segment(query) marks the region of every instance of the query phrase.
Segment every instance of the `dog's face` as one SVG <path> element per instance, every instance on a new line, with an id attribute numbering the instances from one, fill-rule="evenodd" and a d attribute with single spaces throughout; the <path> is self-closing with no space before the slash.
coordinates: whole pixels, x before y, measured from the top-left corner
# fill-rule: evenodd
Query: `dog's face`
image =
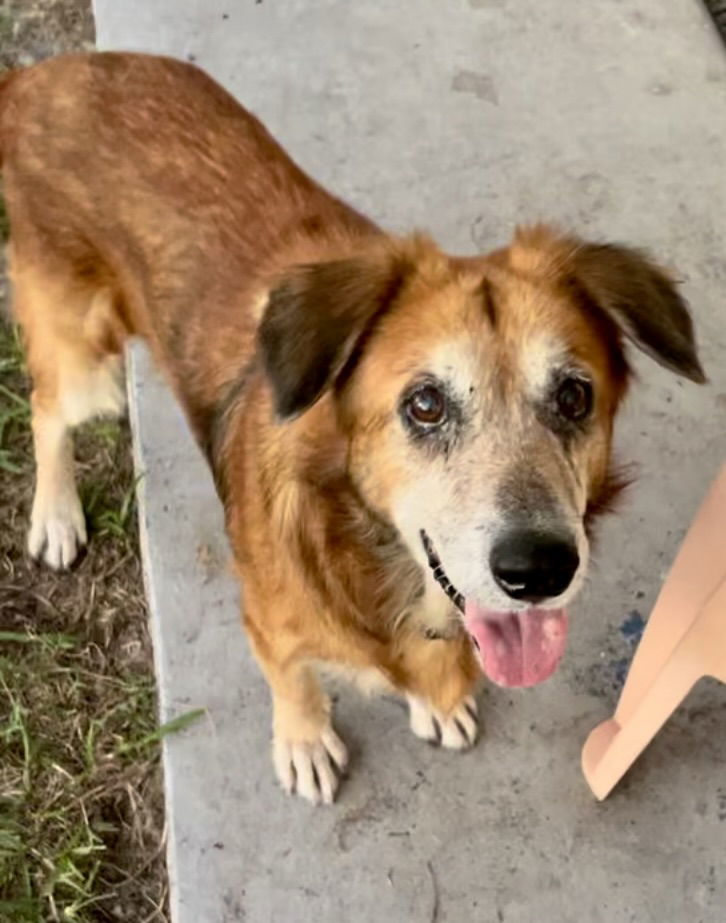
<path id="1" fill-rule="evenodd" d="M 479 259 L 452 260 L 419 239 L 354 260 L 305 268 L 274 293 L 260 333 L 281 415 L 288 417 L 305 410 L 330 388 L 348 445 L 349 475 L 364 502 L 394 525 L 414 558 L 461 611 L 491 679 L 510 685 L 532 684 L 547 677 L 560 659 L 566 636 L 566 606 L 583 583 L 589 559 L 588 519 L 610 491 L 610 448 L 613 419 L 626 388 L 628 372 L 622 346 L 623 333 L 679 374 L 702 381 L 688 312 L 664 274 L 637 253 L 622 248 L 589 246 L 539 228 L 520 232 L 508 249 Z M 278 352 L 285 336 L 298 348 Z M 290 330 L 291 311 L 302 326 Z"/>

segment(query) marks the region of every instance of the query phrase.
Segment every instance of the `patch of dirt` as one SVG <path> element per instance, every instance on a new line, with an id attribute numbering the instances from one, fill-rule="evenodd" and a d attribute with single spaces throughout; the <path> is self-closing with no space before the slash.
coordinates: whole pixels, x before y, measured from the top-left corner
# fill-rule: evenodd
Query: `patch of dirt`
<path id="1" fill-rule="evenodd" d="M 30 65 L 40 60 L 63 52 L 94 49 L 95 36 L 94 25 L 89 0 L 0 0 L 0 69 Z"/>
<path id="2" fill-rule="evenodd" d="M 147 923 L 167 921 L 163 804 L 151 652 L 141 574 L 134 504 L 134 481 L 128 424 L 102 422 L 83 428 L 76 437 L 77 475 L 89 522 L 90 544 L 86 556 L 70 573 L 55 574 L 28 561 L 24 546 L 34 482 L 28 407 L 29 386 L 17 334 L 5 319 L 9 294 L 0 263 L 0 919 L 5 923 L 123 921 Z M 23 66 L 60 52 L 93 48 L 94 30 L 89 0 L 0 0 L 0 69 Z M 0 201 L 0 239 L 4 229 Z"/>

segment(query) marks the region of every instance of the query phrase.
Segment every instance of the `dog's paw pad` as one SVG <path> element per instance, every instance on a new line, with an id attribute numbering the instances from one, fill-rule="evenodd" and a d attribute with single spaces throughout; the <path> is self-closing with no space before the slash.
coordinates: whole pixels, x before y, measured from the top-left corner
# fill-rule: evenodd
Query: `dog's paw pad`
<path id="1" fill-rule="evenodd" d="M 479 727 L 478 711 L 476 701 L 473 696 L 468 696 L 453 709 L 451 713 L 445 715 L 420 698 L 409 695 L 410 719 L 411 730 L 414 734 L 430 743 L 457 750 L 464 750 L 473 746 L 477 739 Z"/>
<path id="2" fill-rule="evenodd" d="M 63 500 L 57 500 L 52 503 L 35 502 L 33 509 L 27 543 L 29 555 L 35 559 L 42 558 L 45 563 L 56 570 L 70 567 L 87 540 L 86 524 L 79 498 L 75 495 Z"/>
<path id="3" fill-rule="evenodd" d="M 289 794 L 296 794 L 315 804 L 329 804 L 333 802 L 339 783 L 340 776 L 346 767 L 348 759 L 347 748 L 332 728 L 328 726 L 321 732 L 320 737 L 313 741 L 302 741 L 276 736 L 273 745 L 273 758 L 277 777 L 283 789 Z"/>

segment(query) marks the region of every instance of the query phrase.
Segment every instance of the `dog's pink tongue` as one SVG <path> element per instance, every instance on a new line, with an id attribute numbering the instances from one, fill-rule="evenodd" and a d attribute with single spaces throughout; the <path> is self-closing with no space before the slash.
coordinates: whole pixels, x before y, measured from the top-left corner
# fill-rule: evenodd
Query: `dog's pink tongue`
<path id="1" fill-rule="evenodd" d="M 564 653 L 566 643 L 568 620 L 566 610 L 544 610 L 532 609 L 522 612 L 510 613 L 485 610 L 467 601 L 465 609 L 465 622 L 467 630 L 476 642 L 482 667 L 489 679 L 502 686 L 513 687 L 533 686 L 547 679 L 555 670 Z"/>

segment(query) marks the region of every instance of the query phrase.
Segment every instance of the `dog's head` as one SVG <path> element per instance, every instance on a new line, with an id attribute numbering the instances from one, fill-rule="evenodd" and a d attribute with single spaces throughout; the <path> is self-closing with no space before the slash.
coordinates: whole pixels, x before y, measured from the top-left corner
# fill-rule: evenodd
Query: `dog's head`
<path id="1" fill-rule="evenodd" d="M 610 453 L 613 420 L 630 377 L 623 343 L 626 338 L 677 374 L 702 383 L 689 312 L 666 274 L 640 253 L 621 246 L 590 244 L 537 227 L 519 231 L 508 248 L 478 259 L 450 259 L 421 237 L 381 245 L 351 258 L 293 268 L 272 292 L 258 335 L 279 417 L 285 421 L 307 412 L 324 394 L 333 406 L 348 446 L 348 473 L 364 502 L 396 527 L 412 556 L 460 609 L 490 677 L 505 685 L 529 685 L 548 677 L 565 647 L 566 607 L 583 583 L 589 556 L 588 522 L 612 492 Z"/>

